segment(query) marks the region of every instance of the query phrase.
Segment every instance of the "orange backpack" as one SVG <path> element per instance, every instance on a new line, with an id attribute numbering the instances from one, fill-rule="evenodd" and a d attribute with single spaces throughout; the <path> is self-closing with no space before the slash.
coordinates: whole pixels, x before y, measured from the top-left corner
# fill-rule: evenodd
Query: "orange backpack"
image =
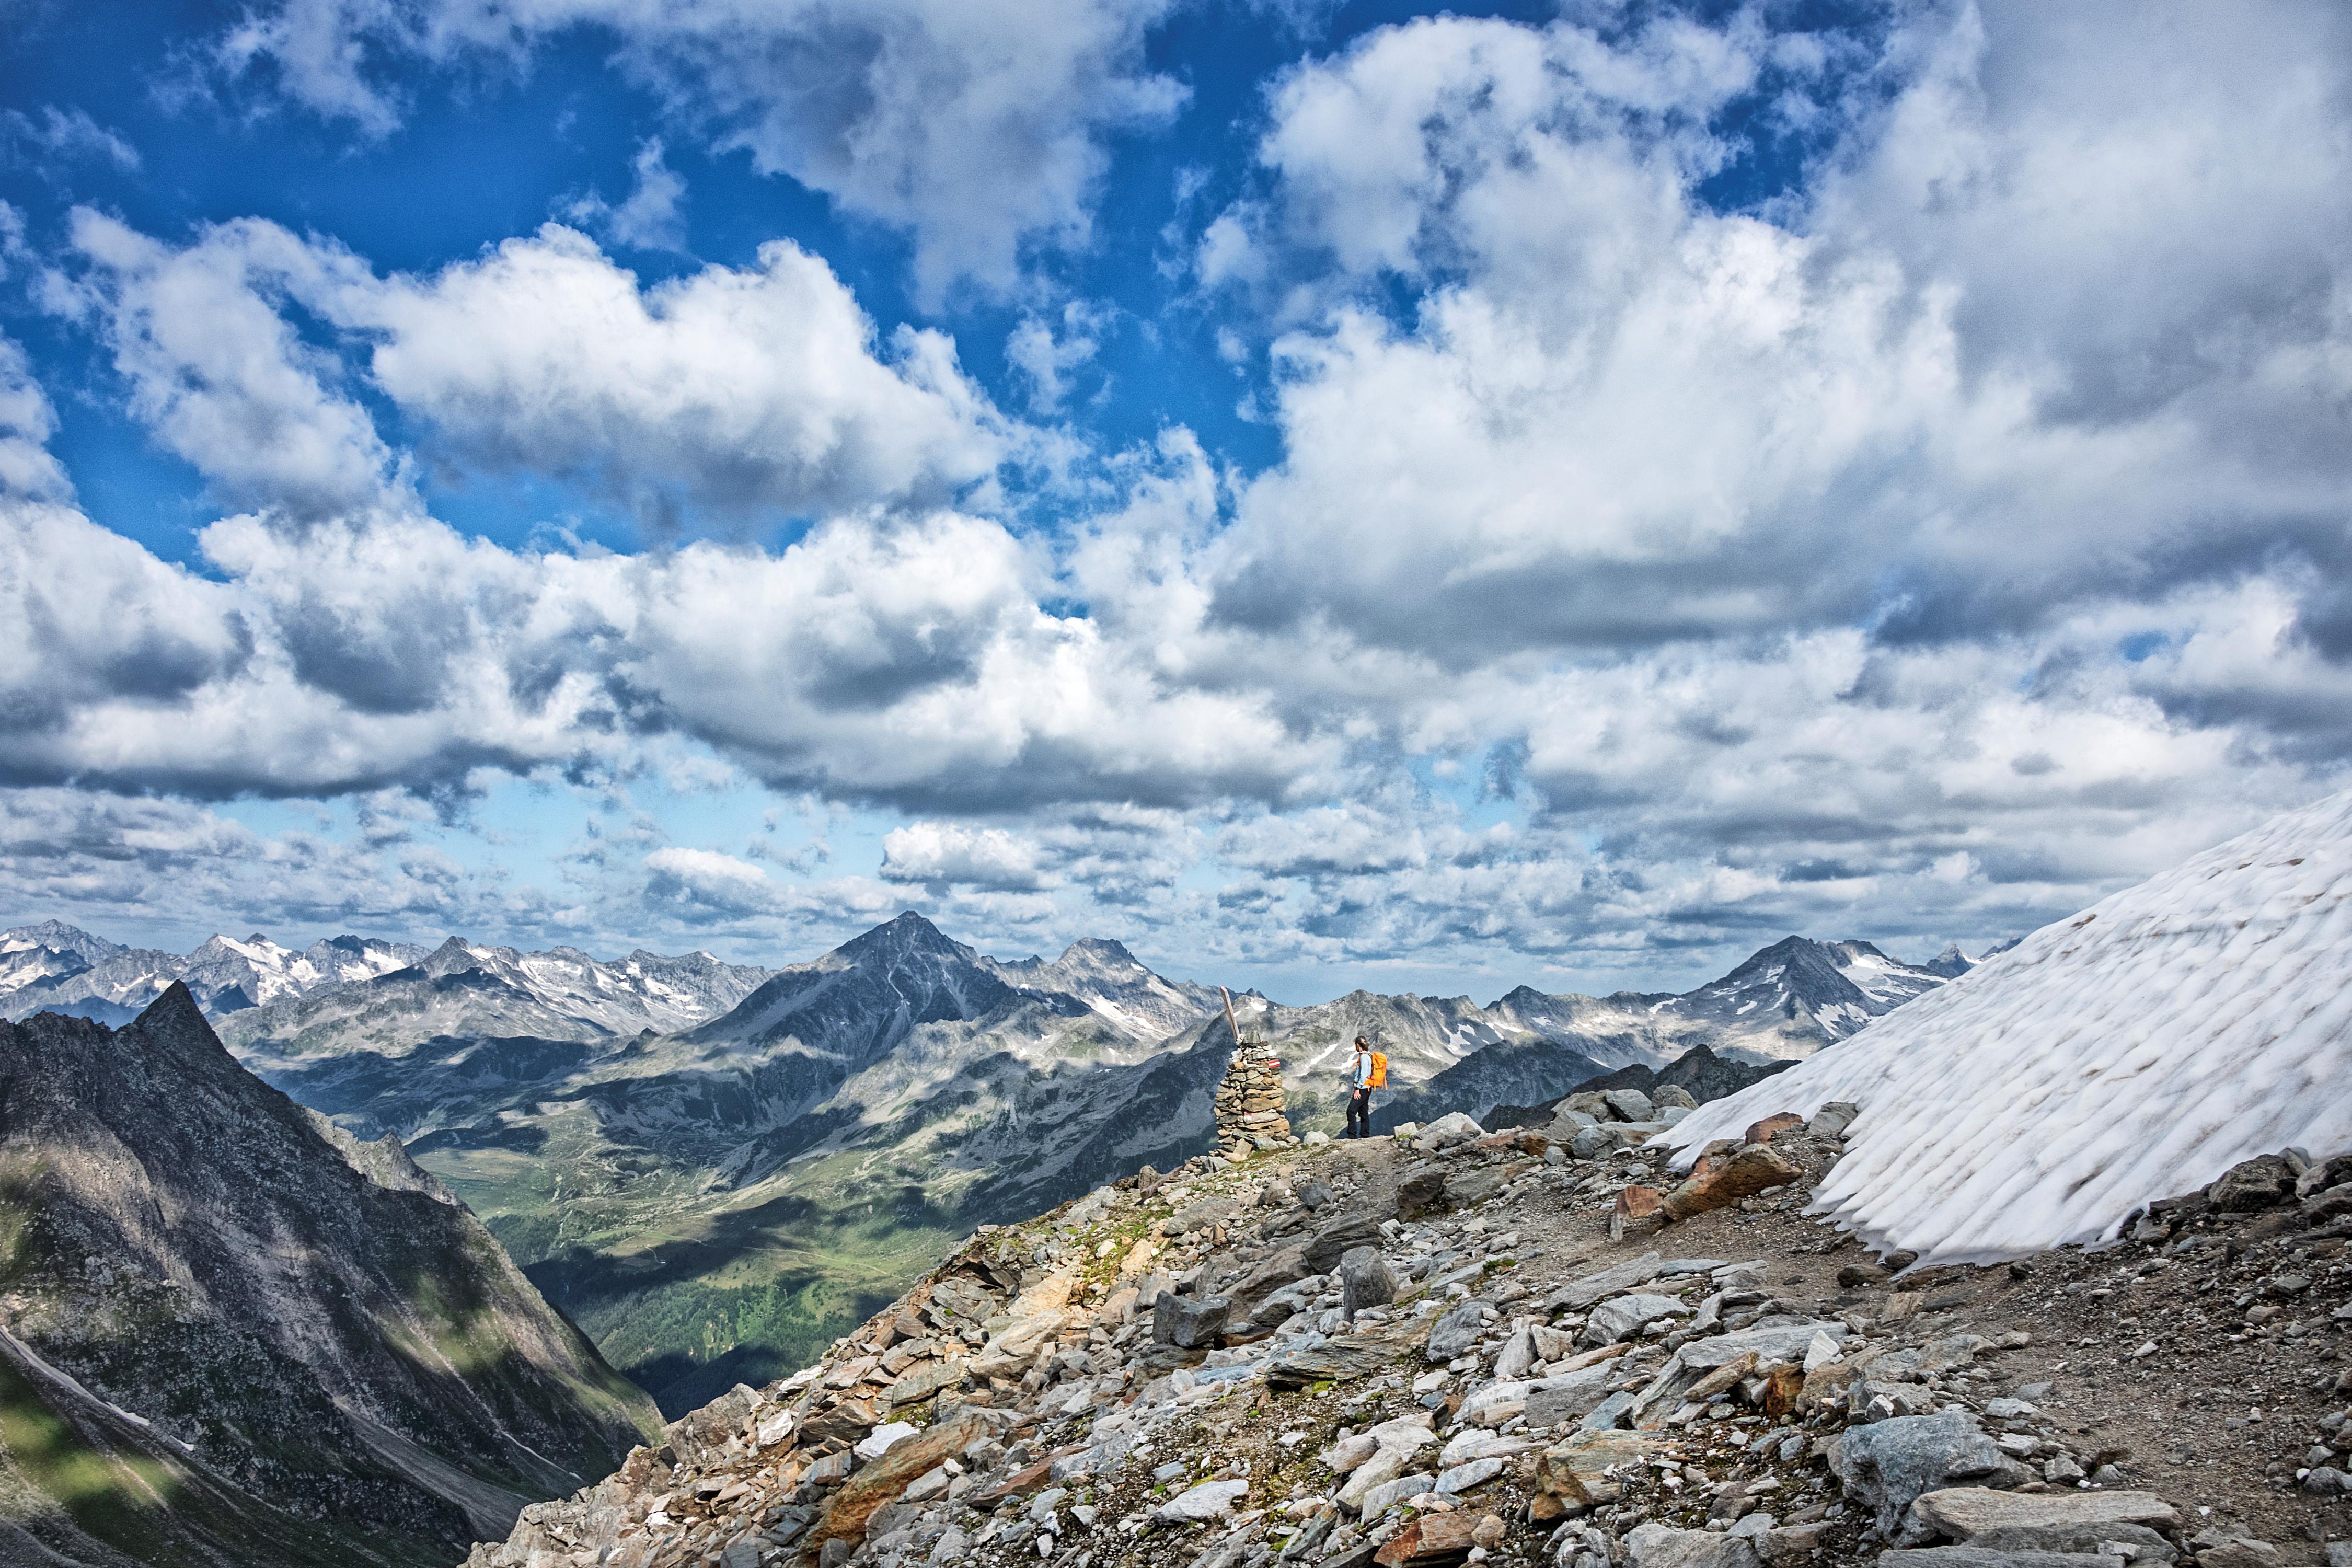
<path id="1" fill-rule="evenodd" d="M 1371 1069 L 1369 1087 L 1377 1088 L 1385 1087 L 1388 1069 L 1388 1057 L 1383 1053 L 1374 1049 L 1371 1053 Z"/>

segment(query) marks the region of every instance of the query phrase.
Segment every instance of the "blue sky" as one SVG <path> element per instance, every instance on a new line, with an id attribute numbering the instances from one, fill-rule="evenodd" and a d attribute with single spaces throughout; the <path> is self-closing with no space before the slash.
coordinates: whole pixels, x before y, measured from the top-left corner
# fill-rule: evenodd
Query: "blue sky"
<path id="1" fill-rule="evenodd" d="M 2227 20 L 2201 7 L 1601 5 L 1437 12 L 1355 4 L 333 0 L 105 9 L 0 0 L 0 912 L 184 948 L 215 929 L 709 949 L 770 963 L 806 956 L 906 906 L 1000 953 L 1115 935 L 1166 971 L 1310 999 L 1340 992 L 1685 985 L 1787 931 L 1872 937 L 1907 958 L 2014 935 L 2343 781 L 2352 637 L 2344 601 L 2352 337 L 2346 20 L 2324 5 Z"/>

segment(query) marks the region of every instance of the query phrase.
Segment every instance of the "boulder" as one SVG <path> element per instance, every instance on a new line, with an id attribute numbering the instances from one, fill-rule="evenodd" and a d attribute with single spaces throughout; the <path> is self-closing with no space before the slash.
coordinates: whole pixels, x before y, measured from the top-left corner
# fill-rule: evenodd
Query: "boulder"
<path id="1" fill-rule="evenodd" d="M 1486 1168 L 1454 1173 L 1447 1175 L 1444 1184 L 1444 1197 L 1448 1205 L 1457 1209 L 1465 1208 L 1485 1201 L 1500 1190 L 1505 1179 L 1505 1173 L 1501 1169 Z"/>
<path id="2" fill-rule="evenodd" d="M 1244 1321 L 1256 1321 L 1259 1308 L 1268 1297 L 1319 1271 L 1307 1264 L 1305 1245 L 1297 1243 L 1279 1248 L 1250 1270 L 1226 1293 L 1234 1311 Z"/>
<path id="3" fill-rule="evenodd" d="M 1303 1258 L 1308 1271 L 1318 1273 L 1332 1273 L 1346 1252 L 1366 1245 L 1377 1247 L 1381 1238 L 1378 1222 L 1370 1215 L 1343 1216 L 1318 1231 L 1304 1246 Z"/>
<path id="4" fill-rule="evenodd" d="M 833 1490 L 805 1545 L 819 1550 L 825 1542 L 838 1540 L 854 1544 L 864 1538 L 868 1521 L 880 1508 L 896 1500 L 910 1484 L 971 1444 L 991 1436 L 991 1425 L 984 1416 L 972 1414 L 937 1423 L 919 1434 L 900 1439 Z"/>
<path id="5" fill-rule="evenodd" d="M 1570 1280 L 1544 1299 L 1547 1310 L 1586 1310 L 1605 1298 L 1624 1293 L 1658 1278 L 1664 1270 L 1665 1260 L 1661 1253 L 1651 1252 L 1636 1258 Z"/>
<path id="6" fill-rule="evenodd" d="M 1293 1389 L 1317 1383 L 1349 1381 L 1391 1370 L 1401 1351 L 1391 1341 L 1339 1335 L 1310 1349 L 1293 1351 L 1266 1363 L 1263 1373 L 1270 1388 Z"/>
<path id="7" fill-rule="evenodd" d="M 1416 1148 L 1439 1152 L 1473 1141 L 1484 1135 L 1485 1131 L 1472 1117 L 1456 1110 L 1441 1117 L 1423 1129 L 1415 1141 Z"/>
<path id="8" fill-rule="evenodd" d="M 1634 1568 L 1760 1568 L 1759 1558 L 1750 1540 L 1725 1532 L 1677 1529 L 1650 1521 L 1638 1526 L 1624 1538 Z"/>
<path id="9" fill-rule="evenodd" d="M 2097 1553 L 2110 1542 L 2120 1542 L 2136 1548 L 2138 1555 L 2131 1560 L 2144 1568 L 2165 1568 L 2178 1561 L 2179 1552 L 2160 1533 L 2143 1525 L 2112 1521 L 2105 1523 L 2052 1524 L 2000 1527 L 1983 1531 L 1969 1538 L 1966 1544 L 1984 1550 L 2009 1552 Z"/>
<path id="10" fill-rule="evenodd" d="M 1936 1529 L 1925 1518 L 1914 1519 L 1911 1505 L 1924 1494 L 1949 1489 L 1954 1482 L 1989 1477 L 2024 1479 L 2023 1473 L 1965 1414 L 1948 1412 L 1890 1419 L 1847 1429 L 1835 1465 L 1847 1498 L 1874 1511 L 1879 1531 L 1897 1544 L 1916 1544 L 1931 1538 Z"/>
<path id="11" fill-rule="evenodd" d="M 1655 1188 L 1633 1183 L 1619 1191 L 1612 1209 L 1609 1232 L 1612 1241 L 1619 1241 L 1629 1236 L 1651 1235 L 1663 1226 L 1665 1217 L 1662 1207 L 1663 1196 Z"/>
<path id="12" fill-rule="evenodd" d="M 1156 1510 L 1157 1517 L 1169 1522 L 1192 1522 L 1208 1520 L 1228 1512 L 1247 1492 L 1249 1483 L 1244 1479 L 1205 1481 L 1192 1487 L 1171 1498 Z"/>
<path id="13" fill-rule="evenodd" d="M 2161 1529 L 2178 1526 L 2180 1517 L 2169 1504 L 2150 1493 L 2122 1490 L 2072 1491 L 2023 1494 L 1977 1487 L 1930 1489 L 1919 1495 L 1912 1505 L 1912 1517 L 1928 1532 L 1967 1542 L 1997 1530 L 2137 1525 Z"/>
<path id="14" fill-rule="evenodd" d="M 1153 1307 L 1153 1342 L 1183 1350 L 1204 1349 L 1213 1344 L 1225 1330 L 1231 1303 L 1223 1297 L 1184 1298 L 1170 1291 L 1160 1293 Z"/>
<path id="15" fill-rule="evenodd" d="M 1349 1249 L 1339 1260 L 1338 1270 L 1341 1281 L 1343 1318 L 1350 1322 L 1362 1308 L 1386 1305 L 1394 1300 L 1397 1289 L 1396 1277 L 1375 1247 L 1362 1246 Z"/>
<path id="16" fill-rule="evenodd" d="M 1832 1101 L 1823 1105 L 1808 1124 L 1808 1131 L 1817 1137 L 1831 1139 L 1841 1138 L 1860 1114 L 1859 1108 L 1852 1102 Z"/>
<path id="17" fill-rule="evenodd" d="M 1485 1314 L 1488 1309 L 1474 1299 L 1460 1303 L 1441 1316 L 1430 1330 L 1424 1347 L 1424 1358 L 1432 1363 L 1443 1363 L 1465 1355 L 1475 1349 L 1485 1331 Z"/>
<path id="18" fill-rule="evenodd" d="M 1749 1125 L 1745 1131 L 1743 1142 L 1748 1144 L 1768 1144 L 1781 1133 L 1802 1129 L 1805 1125 L 1804 1119 L 1789 1111 L 1768 1117 Z"/>
<path id="19" fill-rule="evenodd" d="M 1688 1090 L 1676 1085 L 1659 1085 L 1650 1091 L 1650 1097 L 1661 1117 L 1668 1110 L 1678 1110 L 1685 1111 L 1697 1110 L 1699 1102 Z"/>
<path id="20" fill-rule="evenodd" d="M 1535 1382 L 1528 1391 L 1523 1414 L 1528 1426 L 1560 1426 L 1586 1417 L 1610 1397 L 1624 1376 L 1615 1363 L 1605 1363 Z"/>
<path id="21" fill-rule="evenodd" d="M 1689 1310 L 1676 1299 L 1638 1292 L 1612 1299 L 1592 1308 L 1580 1342 L 1595 1348 L 1634 1338 L 1652 1321 L 1687 1314 Z"/>
<path id="22" fill-rule="evenodd" d="M 2207 1190 L 2211 1207 L 2223 1212 L 2251 1212 L 2277 1205 L 2293 1196 L 2297 1173 L 2283 1155 L 2269 1154 L 2244 1161 L 2230 1168 Z"/>
<path id="23" fill-rule="evenodd" d="M 1604 1091 L 1601 1096 L 1602 1100 L 1613 1119 L 1626 1122 L 1647 1122 L 1655 1115 L 1655 1105 L 1648 1095 L 1638 1089 L 1620 1089 Z"/>
<path id="24" fill-rule="evenodd" d="M 1569 1140 L 1570 1152 L 1575 1159 L 1587 1161 L 1600 1159 L 1619 1149 L 1630 1146 L 1631 1140 L 1617 1124 L 1601 1124 L 1579 1129 Z"/>
<path id="25" fill-rule="evenodd" d="M 1394 1208 L 1399 1218 L 1409 1220 L 1414 1219 L 1444 1204 L 1447 1173 L 1439 1166 L 1430 1165 L 1409 1171 L 1399 1180 Z"/>
<path id="26" fill-rule="evenodd" d="M 1381 1547 L 1371 1561 L 1381 1568 L 1437 1568 L 1464 1562 L 1474 1546 L 1481 1544 L 1475 1536 L 1480 1521 L 1466 1510 L 1425 1515 L 1412 1520 Z"/>
<path id="27" fill-rule="evenodd" d="M 1746 1145 L 1714 1165 L 1704 1165 L 1665 1196 L 1661 1206 L 1668 1218 L 1679 1221 L 1698 1214 L 1727 1207 L 1747 1197 L 1798 1179 L 1802 1169 L 1765 1144 Z"/>
<path id="28" fill-rule="evenodd" d="M 1608 1430 L 1579 1430 L 1537 1455 L 1534 1480 L 1540 1490 L 1571 1507 L 1594 1506 L 1619 1500 L 1622 1489 L 1610 1472 L 1614 1468 L 1644 1459 L 1662 1441 L 1652 1434 Z"/>
<path id="29" fill-rule="evenodd" d="M 2094 1553 L 2082 1554 L 2026 1551 L 2011 1553 L 1974 1545 L 1958 1545 L 1923 1549 L 1897 1549 L 1880 1553 L 1877 1568 L 2115 1568 L 2122 1558 Z"/>

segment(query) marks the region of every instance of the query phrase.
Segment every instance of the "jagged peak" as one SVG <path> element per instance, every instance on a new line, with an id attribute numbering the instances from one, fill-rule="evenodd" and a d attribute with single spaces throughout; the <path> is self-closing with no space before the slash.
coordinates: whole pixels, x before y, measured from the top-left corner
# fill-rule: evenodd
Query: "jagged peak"
<path id="1" fill-rule="evenodd" d="M 928 952 L 954 957 L 969 956 L 967 948 L 949 938 L 919 911 L 908 910 L 842 944 L 834 952 L 857 962 L 872 956 L 893 956 L 903 953 Z"/>
<path id="2" fill-rule="evenodd" d="M 205 1037 L 212 1037 L 211 1026 L 186 984 L 175 979 L 134 1019 L 130 1027 L 152 1037 L 168 1031 L 177 1033 L 192 1026 L 202 1031 Z"/>

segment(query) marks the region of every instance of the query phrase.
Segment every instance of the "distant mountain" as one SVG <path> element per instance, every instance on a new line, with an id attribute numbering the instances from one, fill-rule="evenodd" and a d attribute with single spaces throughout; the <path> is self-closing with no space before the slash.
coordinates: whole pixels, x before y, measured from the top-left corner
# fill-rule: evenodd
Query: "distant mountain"
<path id="1" fill-rule="evenodd" d="M 57 921 L 0 931 L 0 1016 L 17 1020 L 43 1011 L 87 1016 L 107 1023 L 125 1023 L 176 982 L 185 984 L 201 1008 L 215 1017 L 319 989 L 369 979 L 414 962 L 425 951 L 411 945 L 349 936 L 323 940 L 297 953 L 257 933 L 240 942 L 215 935 L 184 957 L 155 950 L 125 948 Z"/>
<path id="2" fill-rule="evenodd" d="M 1821 942 L 1792 935 L 1758 952 L 1721 980 L 1659 1004 L 1654 1011 L 1664 1018 L 1711 1025 L 1717 1033 L 1710 1042 L 1719 1052 L 1727 1047 L 1771 1058 L 1801 1059 L 1824 1045 L 1845 1038 L 1894 1008 L 1947 982 L 1944 974 L 1893 960 L 1870 942 L 1859 941 Z"/>
<path id="3" fill-rule="evenodd" d="M 1150 1160 L 1170 1164 L 1210 1142 L 1210 1096 L 1228 1054 L 1225 1043 L 1168 1043 L 1217 1005 L 1215 992 L 1160 978 L 1114 942 L 1077 942 L 1055 960 L 994 961 L 908 912 L 813 961 L 766 973 L 725 1011 L 670 1032 L 592 1033 L 581 1007 L 509 960 L 466 962 L 446 947 L 410 971 L 227 1021 L 247 1062 L 295 1097 L 368 1137 L 394 1132 L 483 1215 L 550 1294 L 670 1408 L 687 1408 L 736 1381 L 775 1375 L 834 1338 L 862 1299 L 887 1299 L 976 1220 L 1030 1212 Z"/>
<path id="4" fill-rule="evenodd" d="M 134 1561 L 263 1567 L 452 1561 L 472 1539 L 508 1528 L 520 1507 L 600 1477 L 656 1426 L 655 1411 L 538 1292 L 477 1220 L 393 1142 L 362 1143 L 254 1078 L 220 1046 L 186 984 L 177 983 L 121 1031 L 68 1016 L 0 1024 L 0 1421 L 6 1428 L 0 1500 L 7 1561 L 108 1564 Z"/>
<path id="5" fill-rule="evenodd" d="M 400 1050 L 424 1040 L 517 1036 L 584 1041 L 688 1028 L 731 1008 L 774 972 L 723 963 L 704 952 L 672 957 L 640 951 L 604 963 L 568 946 L 528 954 L 511 948 L 472 944 L 454 936 L 428 953 L 417 950 L 404 963 L 354 982 L 312 989 L 221 1020 L 223 1037 L 240 1052 L 263 1040 L 279 1056 L 344 1052 L 361 1046 Z"/>
<path id="6" fill-rule="evenodd" d="M 637 954 L 614 964 L 451 942 L 397 971 L 228 1015 L 223 1037 L 264 1078 L 363 1137 L 394 1134 L 483 1216 L 545 1291 L 670 1410 L 790 1369 L 842 1331 L 861 1301 L 887 1300 L 971 1224 L 1032 1213 L 1149 1161 L 1164 1166 L 1212 1144 L 1211 1097 L 1232 1042 L 1215 991 L 1160 977 L 1116 942 L 1080 941 L 1055 958 L 992 959 L 908 912 L 814 960 L 767 972 Z M 1605 999 L 1516 990 L 1495 1002 L 1356 994 L 1297 1008 L 1247 993 L 1235 1000 L 1244 1033 L 1276 1043 L 1297 1128 L 1340 1131 L 1348 1042 L 1367 1032 L 1391 1058 L 1378 1124 L 1539 1102 L 1612 1069 L 1662 1067 L 1700 1046 L 1759 1062 L 1811 1050 L 1940 978 L 1888 960 L 1870 944 L 1788 940 L 1689 994 L 1622 993 Z"/>
<path id="7" fill-rule="evenodd" d="M 174 982 L 183 983 L 232 1045 L 266 1037 L 299 1052 L 308 1043 L 331 1050 L 362 1043 L 405 1046 L 433 1036 L 535 1035 L 572 1040 L 684 1029 L 730 1009 L 772 971 L 724 963 L 704 952 L 672 958 L 640 951 L 607 963 L 569 947 L 529 953 L 449 938 L 438 949 L 348 935 L 324 939 L 298 952 L 255 932 L 241 941 L 215 935 L 184 956 L 119 945 L 53 920 L 0 932 L 0 1016 L 14 1019 L 49 1010 L 117 1024 L 129 1020 Z"/>

